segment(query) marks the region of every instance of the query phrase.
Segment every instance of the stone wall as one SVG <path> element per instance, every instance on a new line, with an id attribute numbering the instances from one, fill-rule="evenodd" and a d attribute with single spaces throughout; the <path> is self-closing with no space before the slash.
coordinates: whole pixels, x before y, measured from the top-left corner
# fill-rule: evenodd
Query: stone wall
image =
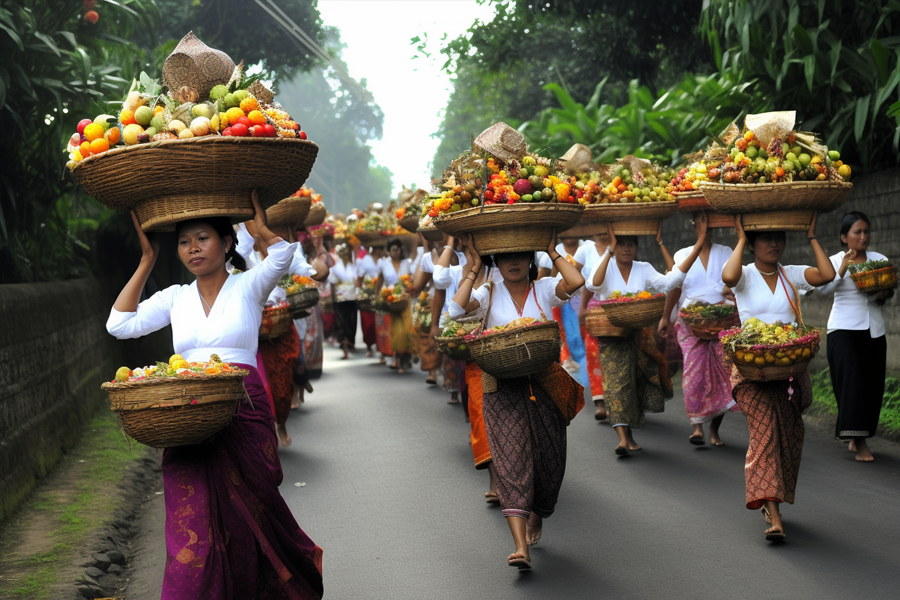
<path id="1" fill-rule="evenodd" d="M 106 398 L 100 387 L 102 382 L 111 379 L 118 367 L 170 355 L 171 335 L 168 329 L 138 341 L 120 343 L 107 333 L 105 325 L 116 291 L 98 279 L 90 278 L 65 282 L 6 285 L 0 286 L 0 521 L 6 518 L 79 438 L 84 425 L 105 405 Z"/>
<path id="2" fill-rule="evenodd" d="M 841 220 L 844 214 L 851 210 L 861 211 L 869 217 L 872 227 L 872 250 L 882 253 L 895 261 L 900 260 L 900 169 L 875 173 L 854 180 L 854 186 L 848 202 L 838 210 L 820 216 L 817 225 L 817 238 L 829 257 L 841 250 L 839 233 Z M 887 369 L 900 372 L 900 297 L 887 302 L 884 309 L 887 332 Z M 688 215 L 678 215 L 664 222 L 663 239 L 673 256 L 676 250 L 693 244 L 696 239 Z M 832 303 L 832 297 L 815 293 L 803 296 L 802 309 L 806 323 L 823 329 L 823 337 Z M 788 245 L 781 264 L 797 264 L 814 265 L 814 258 L 804 232 L 788 232 Z M 648 238 L 639 251 L 639 256 L 654 263 L 657 268 L 662 267 L 662 261 Z M 736 239 L 733 229 L 714 230 L 714 242 L 733 247 Z M 816 370 L 827 366 L 824 347 L 813 365 Z M 743 263 L 751 263 L 751 255 L 746 252 Z"/>

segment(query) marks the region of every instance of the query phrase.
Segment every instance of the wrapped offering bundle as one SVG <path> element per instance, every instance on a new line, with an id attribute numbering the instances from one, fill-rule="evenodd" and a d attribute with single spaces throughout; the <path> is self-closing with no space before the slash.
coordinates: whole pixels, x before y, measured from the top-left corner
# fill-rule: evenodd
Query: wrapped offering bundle
<path id="1" fill-rule="evenodd" d="M 498 379 L 523 377 L 544 371 L 554 362 L 558 360 L 561 347 L 559 324 L 554 321 L 545 321 L 524 317 L 502 326 L 495 327 L 483 332 L 474 332 L 465 336 L 472 358 L 484 372 Z"/>
<path id="2" fill-rule="evenodd" d="M 865 262 L 858 265 L 850 265 L 849 270 L 852 279 L 860 291 L 867 293 L 891 289 L 897 287 L 898 280 L 897 269 L 889 261 L 879 260 Z"/>
<path id="3" fill-rule="evenodd" d="M 652 294 L 647 291 L 623 294 L 619 291 L 613 291 L 606 300 L 602 300 L 598 304 L 612 325 L 617 327 L 638 329 L 656 325 L 662 317 L 665 307 L 666 296 L 662 294 Z"/>
<path id="4" fill-rule="evenodd" d="M 101 386 L 109 394 L 112 410 L 117 412 L 120 425 L 127 435 L 141 443 L 156 448 L 165 448 L 202 443 L 229 424 L 238 404 L 246 395 L 242 380 L 250 373 L 223 362 L 213 353 L 208 363 L 186 362 L 181 355 L 175 354 L 167 362 L 159 362 L 151 366 L 133 369 L 122 367 L 117 371 L 115 379 Z"/>
<path id="5" fill-rule="evenodd" d="M 718 335 L 724 349 L 744 378 L 753 380 L 766 381 L 783 380 L 807 372 L 809 363 L 819 350 L 820 336 L 818 330 L 804 325 L 777 323 L 767 324 L 755 318 L 750 318 L 739 328 L 721 331 Z"/>
<path id="6" fill-rule="evenodd" d="M 716 340 L 720 331 L 740 326 L 739 314 L 735 305 L 726 303 L 709 304 L 698 302 L 681 309 L 679 315 L 688 326 L 695 337 L 707 340 Z"/>

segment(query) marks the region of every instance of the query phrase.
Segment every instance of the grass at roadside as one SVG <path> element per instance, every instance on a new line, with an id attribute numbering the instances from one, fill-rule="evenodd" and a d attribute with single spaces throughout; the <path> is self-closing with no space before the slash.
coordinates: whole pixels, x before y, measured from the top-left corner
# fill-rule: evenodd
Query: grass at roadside
<path id="1" fill-rule="evenodd" d="M 74 560 L 83 560 L 86 554 L 83 544 L 89 533 L 103 527 L 112 517 L 119 503 L 116 487 L 130 466 L 145 454 L 146 448 L 134 442 L 131 450 L 118 427 L 114 412 L 103 409 L 88 425 L 79 443 L 60 463 L 53 474 L 40 485 L 21 511 L 6 524 L 0 544 L 0 597 L 39 600 L 50 598 L 51 589 L 59 582 L 60 573 Z"/>
<path id="2" fill-rule="evenodd" d="M 885 391 L 882 409 L 880 413 L 878 435 L 894 441 L 900 441 L 900 373 L 890 373 L 885 382 Z M 836 416 L 838 411 L 836 402 L 831 383 L 829 370 L 826 369 L 811 376 L 813 387 L 813 403 L 809 410 L 812 414 L 822 416 Z"/>

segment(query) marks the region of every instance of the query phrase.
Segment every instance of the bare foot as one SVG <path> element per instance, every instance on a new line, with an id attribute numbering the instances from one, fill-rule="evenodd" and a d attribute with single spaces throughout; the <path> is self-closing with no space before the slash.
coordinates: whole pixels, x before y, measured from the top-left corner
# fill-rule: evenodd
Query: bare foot
<path id="1" fill-rule="evenodd" d="M 725 444 L 723 440 L 719 437 L 718 432 L 714 432 L 710 431 L 710 443 L 715 446 L 724 446 Z"/>
<path id="2" fill-rule="evenodd" d="M 855 440 L 851 439 L 849 442 L 848 449 L 851 452 L 857 452 L 856 444 Z"/>
<path id="3" fill-rule="evenodd" d="M 529 546 L 537 545 L 542 536 L 542 518 L 532 511 L 527 522 L 526 529 L 526 541 Z"/>
<path id="4" fill-rule="evenodd" d="M 780 542 L 784 540 L 786 536 L 785 535 L 782 526 L 778 525 L 774 525 L 765 531 L 766 540 L 774 542 Z"/>
<path id="5" fill-rule="evenodd" d="M 292 396 L 291 405 L 291 409 L 298 409 L 303 402 L 302 393 L 302 388 L 295 388 Z"/>
<path id="6" fill-rule="evenodd" d="M 874 461 L 874 457 L 869 449 L 865 438 L 860 438 L 858 443 L 855 444 L 856 455 L 855 460 L 861 462 L 870 462 Z"/>
<path id="7" fill-rule="evenodd" d="M 643 448 L 639 445 L 633 440 L 629 440 L 627 444 L 627 449 L 637 451 L 642 449 Z"/>
<path id="8" fill-rule="evenodd" d="M 448 404 L 459 404 L 460 402 L 456 393 L 452 393 L 450 400 L 448 400 Z"/>
<path id="9" fill-rule="evenodd" d="M 606 420 L 608 416 L 606 411 L 604 399 L 595 399 L 594 402 L 596 408 L 595 415 L 594 414 L 596 420 L 601 421 Z"/>
<path id="10" fill-rule="evenodd" d="M 397 374 L 404 374 L 406 371 L 401 367 L 399 367 L 397 372 L 399 373 Z"/>
<path id="11" fill-rule="evenodd" d="M 276 431 L 278 435 L 280 442 L 282 446 L 286 447 L 291 446 L 292 440 L 289 434 L 286 429 L 286 423 L 276 423 Z"/>

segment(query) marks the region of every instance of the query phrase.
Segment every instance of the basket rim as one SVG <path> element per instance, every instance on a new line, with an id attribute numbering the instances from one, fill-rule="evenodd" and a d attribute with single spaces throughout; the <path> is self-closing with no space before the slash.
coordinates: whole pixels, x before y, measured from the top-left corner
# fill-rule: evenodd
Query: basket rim
<path id="1" fill-rule="evenodd" d="M 225 373 L 217 375 L 199 375 L 187 377 L 148 378 L 140 381 L 132 381 L 118 382 L 114 381 L 101 383 L 101 389 L 108 390 L 121 390 L 136 389 L 139 387 L 151 387 L 165 385 L 182 385 L 188 383 L 205 383 L 219 381 L 223 382 L 238 379 L 242 380 L 249 375 L 249 371 L 241 371 L 232 373 Z"/>
<path id="2" fill-rule="evenodd" d="M 525 325 L 508 330 L 478 336 L 468 341 L 472 342 L 489 339 L 496 339 L 500 337 L 508 336 L 514 333 L 518 333 L 524 330 L 540 330 L 552 327 L 558 330 L 559 328 L 559 323 L 552 320 L 541 323 Z"/>
<path id="3" fill-rule="evenodd" d="M 628 306 L 637 303 L 665 302 L 667 297 L 665 293 L 660 296 L 652 297 L 651 298 L 635 299 L 625 302 L 619 302 L 607 300 L 600 300 L 597 306 L 600 307 L 606 308 L 610 306 Z"/>
<path id="4" fill-rule="evenodd" d="M 576 212 L 583 212 L 585 205 L 574 203 L 546 202 L 519 202 L 515 204 L 499 204 L 483 205 L 461 210 L 451 213 L 445 213 L 437 216 L 433 223 L 446 223 L 460 220 L 476 215 L 506 212 L 549 212 L 553 211 Z M 494 225 L 489 224 L 481 227 L 481 229 L 494 228 Z M 470 230 L 475 231 L 480 228 L 476 226 L 470 226 Z"/>
<path id="5" fill-rule="evenodd" d="M 897 267 L 892 265 L 888 265 L 888 266 L 877 269 L 854 273 L 850 273 L 850 277 L 855 280 L 857 276 L 860 277 L 881 272 L 891 271 L 889 270 L 897 271 Z"/>
<path id="6" fill-rule="evenodd" d="M 747 192 L 766 191 L 783 188 L 821 188 L 825 189 L 829 188 L 842 189 L 853 188 L 853 182 L 831 180 L 821 181 L 813 181 L 797 180 L 789 182 L 773 182 L 750 184 L 744 183 L 732 184 L 706 181 L 700 182 L 698 186 L 701 191 L 705 188 L 720 190 L 730 190 Z"/>

